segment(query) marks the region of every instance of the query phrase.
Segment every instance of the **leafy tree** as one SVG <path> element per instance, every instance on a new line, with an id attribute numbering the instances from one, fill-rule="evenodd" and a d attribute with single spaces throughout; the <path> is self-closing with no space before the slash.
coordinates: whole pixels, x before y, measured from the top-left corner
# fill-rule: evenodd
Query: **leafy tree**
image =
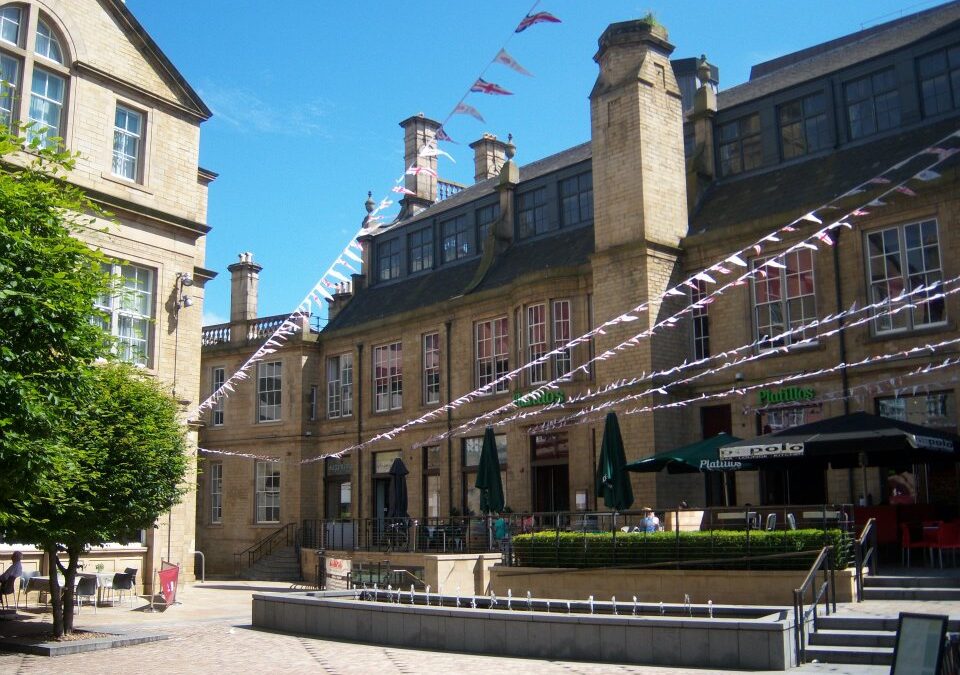
<path id="1" fill-rule="evenodd" d="M 71 235 L 90 225 L 96 210 L 80 190 L 61 179 L 74 163 L 70 153 L 33 144 L 29 154 L 21 151 L 24 140 L 0 125 L 0 531 L 10 525 L 32 519 L 31 510 L 51 499 L 68 500 L 73 466 L 59 439 L 59 429 L 72 415 L 72 397 L 83 386 L 82 368 L 111 353 L 108 337 L 90 321 L 95 298 L 110 291 L 108 278 L 102 271 L 103 256 Z"/>
<path id="2" fill-rule="evenodd" d="M 54 603 L 54 635 L 60 635 L 73 629 L 73 590 L 79 558 L 89 546 L 134 539 L 140 530 L 152 527 L 157 517 L 175 504 L 183 493 L 183 480 L 190 461 L 185 451 L 184 427 L 178 421 L 178 405 L 174 398 L 163 390 L 160 383 L 127 365 L 113 363 L 85 368 L 83 394 L 74 401 L 75 414 L 69 427 L 62 430 L 62 442 L 71 460 L 71 483 L 69 499 L 48 501 L 31 509 L 31 519 L 12 529 L 14 540 L 39 544 L 47 554 L 51 570 L 58 569 L 64 577 L 63 593 L 54 585 L 50 594 L 61 601 Z M 60 553 L 66 553 L 66 565 L 60 559 Z M 56 575 L 51 574 L 51 584 L 55 583 Z"/>
<path id="3" fill-rule="evenodd" d="M 175 401 L 150 380 L 129 367 L 113 363 L 112 339 L 94 323 L 96 298 L 116 292 L 103 268 L 108 259 L 73 236 L 94 225 L 97 209 L 78 188 L 63 180 L 75 161 L 69 153 L 32 144 L 25 153 L 23 139 L 0 127 L 0 532 L 6 540 L 40 545 L 50 560 L 55 636 L 73 630 L 73 587 L 79 558 L 86 547 L 131 537 L 137 530 L 152 526 L 157 516 L 178 501 L 188 461 Z M 64 591 L 60 593 L 56 570 L 65 576 Z"/>

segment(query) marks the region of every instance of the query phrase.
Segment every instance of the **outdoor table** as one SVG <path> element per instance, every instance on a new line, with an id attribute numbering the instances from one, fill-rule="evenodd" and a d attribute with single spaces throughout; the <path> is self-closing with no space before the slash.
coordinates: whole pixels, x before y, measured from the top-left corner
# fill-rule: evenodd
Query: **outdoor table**
<path id="1" fill-rule="evenodd" d="M 102 604 L 102 595 L 104 590 L 112 589 L 113 587 L 114 572 L 99 572 L 95 573 L 78 573 L 77 578 L 81 577 L 96 578 L 97 582 L 97 603 L 98 605 Z"/>

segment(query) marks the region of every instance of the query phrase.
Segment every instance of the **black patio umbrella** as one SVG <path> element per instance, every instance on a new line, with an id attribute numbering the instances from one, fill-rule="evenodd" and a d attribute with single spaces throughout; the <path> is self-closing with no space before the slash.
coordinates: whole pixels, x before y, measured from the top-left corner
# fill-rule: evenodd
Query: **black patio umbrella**
<path id="1" fill-rule="evenodd" d="M 718 452 L 719 447 L 741 440 L 741 439 L 722 432 L 713 437 L 637 460 L 626 465 L 625 470 L 633 472 L 658 472 L 665 469 L 671 474 L 723 471 L 748 470 L 756 468 L 754 464 L 741 460 L 720 460 Z"/>
<path id="2" fill-rule="evenodd" d="M 495 437 L 492 427 L 487 426 L 485 432 L 477 472 L 475 487 L 480 490 L 480 511 L 485 514 L 503 511 L 505 501 L 500 471 L 500 467 Z"/>
<path id="3" fill-rule="evenodd" d="M 609 412 L 606 417 L 596 480 L 596 492 L 598 499 L 602 495 L 604 505 L 617 511 L 627 510 L 634 503 L 634 497 L 629 477 L 625 470 L 626 462 L 624 446 L 617 417 L 614 412 Z"/>
<path id="4" fill-rule="evenodd" d="M 960 440 L 960 436 L 944 431 L 863 412 L 858 412 L 829 418 L 751 439 L 729 443 L 719 449 L 720 460 L 750 460 L 761 466 L 770 463 L 802 461 L 829 462 L 836 468 L 849 468 L 857 466 L 886 466 L 900 464 L 918 464 L 941 461 L 956 461 Z"/>
<path id="5" fill-rule="evenodd" d="M 401 458 L 397 457 L 393 462 L 389 471 L 390 478 L 389 489 L 389 507 L 387 513 L 387 518 L 404 519 L 408 518 L 408 497 L 406 481 L 406 477 L 409 472 Z"/>

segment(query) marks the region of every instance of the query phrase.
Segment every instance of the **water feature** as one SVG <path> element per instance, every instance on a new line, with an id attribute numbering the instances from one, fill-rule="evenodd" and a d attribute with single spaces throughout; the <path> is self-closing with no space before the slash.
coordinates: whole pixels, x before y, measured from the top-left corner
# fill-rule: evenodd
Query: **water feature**
<path id="1" fill-rule="evenodd" d="M 512 606 L 512 589 L 508 588 L 507 601 L 507 609 L 508 611 L 512 609 L 511 604 Z"/>

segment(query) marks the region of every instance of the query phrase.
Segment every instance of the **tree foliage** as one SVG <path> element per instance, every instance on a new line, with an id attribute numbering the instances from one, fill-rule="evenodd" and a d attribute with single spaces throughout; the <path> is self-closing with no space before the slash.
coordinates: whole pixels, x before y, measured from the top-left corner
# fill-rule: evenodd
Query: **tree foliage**
<path id="1" fill-rule="evenodd" d="M 96 323 L 95 300 L 118 290 L 103 270 L 108 259 L 73 236 L 95 223 L 96 208 L 79 189 L 62 180 L 74 161 L 68 153 L 34 145 L 24 154 L 22 140 L 0 128 L 0 533 L 6 541 L 40 545 L 49 558 L 55 636 L 72 631 L 74 582 L 80 555 L 90 546 L 133 539 L 179 500 L 188 463 L 176 402 L 155 380 L 114 360 L 111 338 Z M 58 583 L 57 570 L 65 577 L 62 595 Z"/>
<path id="2" fill-rule="evenodd" d="M 30 511 L 50 499 L 69 499 L 73 468 L 68 452 L 64 454 L 58 430 L 71 419 L 73 397 L 84 385 L 83 368 L 110 354 L 110 344 L 104 332 L 90 322 L 95 298 L 109 291 L 109 281 L 102 271 L 103 255 L 70 236 L 89 224 L 95 208 L 78 189 L 60 179 L 72 165 L 73 157 L 61 151 L 33 146 L 30 155 L 19 151 L 23 141 L 0 126 L 0 527 L 31 519 Z M 29 159 L 27 166 L 12 164 L 10 159 Z"/>

